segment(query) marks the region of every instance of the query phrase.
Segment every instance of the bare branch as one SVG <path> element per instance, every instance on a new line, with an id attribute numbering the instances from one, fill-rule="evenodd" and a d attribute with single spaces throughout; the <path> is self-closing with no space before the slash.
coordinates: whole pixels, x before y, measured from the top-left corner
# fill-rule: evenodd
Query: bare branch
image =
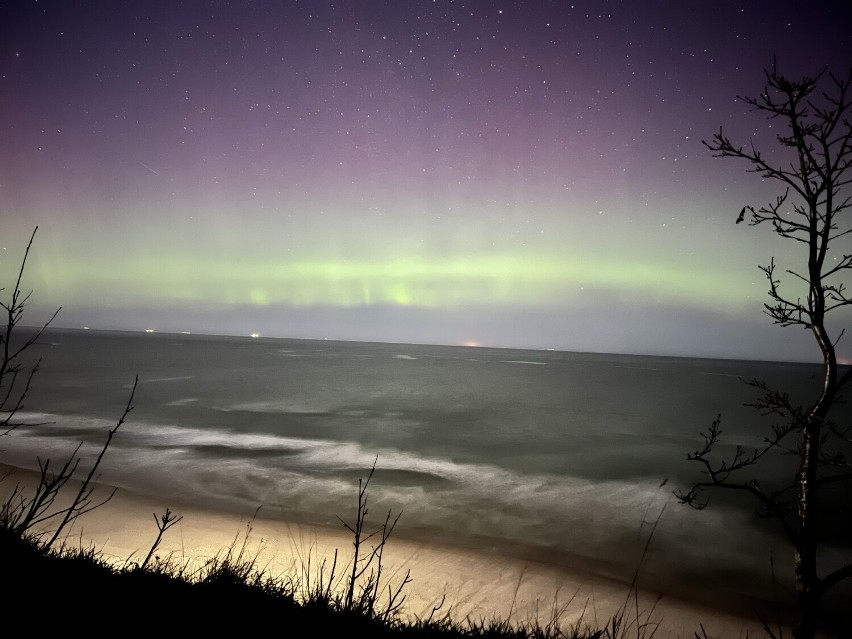
<path id="1" fill-rule="evenodd" d="M 106 498 L 95 504 L 92 503 L 90 498 L 94 489 L 92 482 L 114 435 L 125 422 L 126 418 L 133 409 L 133 400 L 138 382 L 138 374 L 135 378 L 127 404 L 121 416 L 114 427 L 108 431 L 106 440 L 89 472 L 82 482 L 76 495 L 73 499 L 70 506 L 62 511 L 65 514 L 45 547 L 50 547 L 60 536 L 64 528 L 70 523 L 84 514 L 102 506 L 111 500 L 115 493 L 115 488 Z"/>
<path id="2" fill-rule="evenodd" d="M 823 594 L 840 582 L 846 579 L 852 578 L 852 564 L 848 564 L 830 573 L 820 581 L 820 590 Z"/>
<path id="3" fill-rule="evenodd" d="M 26 339 L 17 347 L 12 346 L 13 336 L 32 293 L 23 295 L 20 287 L 28 258 L 38 227 L 36 226 L 32 233 L 24 253 L 14 286 L 8 301 L 0 301 L 0 306 L 5 312 L 5 325 L 0 331 L 0 399 L 0 412 L 5 413 L 0 419 L 0 437 L 7 435 L 21 424 L 15 421 L 15 415 L 25 407 L 25 401 L 31 390 L 33 378 L 39 367 L 40 359 L 24 374 L 25 368 L 20 360 L 24 353 L 34 345 L 59 313 L 59 308 L 37 332 Z M 19 377 L 22 373 L 25 381 L 22 390 L 18 385 Z"/>
<path id="4" fill-rule="evenodd" d="M 747 493 L 759 504 L 760 514 L 778 519 L 794 550 L 797 622 L 792 635 L 798 639 L 812 639 L 816 632 L 821 595 L 843 579 L 852 578 L 852 565 L 844 565 L 820 581 L 817 563 L 819 510 L 827 507 L 817 494 L 830 486 L 852 480 L 849 458 L 850 428 L 841 428 L 827 419 L 833 407 L 841 402 L 840 392 L 852 383 L 852 367 L 840 370 L 835 349 L 845 331 L 832 341 L 826 326 L 827 313 L 852 305 L 852 299 L 839 277 L 852 270 L 852 254 L 831 258 L 832 243 L 852 233 L 848 220 L 841 216 L 852 204 L 848 189 L 852 181 L 852 67 L 843 78 L 827 73 L 831 91 L 816 90 L 826 78 L 826 69 L 814 76 L 791 81 L 773 67 L 765 70 L 766 86 L 759 96 L 741 98 L 757 111 L 781 124 L 776 140 L 790 161 L 771 165 L 751 139 L 747 146 L 735 143 L 720 130 L 704 145 L 717 157 L 742 159 L 750 166 L 745 170 L 782 183 L 785 191 L 772 202 L 759 208 L 744 206 L 736 222 L 743 221 L 747 210 L 751 213 L 750 226 L 767 225 L 780 237 L 806 246 L 806 257 L 799 269 L 787 269 L 785 273 L 806 289 L 797 299 L 782 294 L 774 259 L 761 268 L 769 283 L 769 302 L 764 304 L 764 311 L 776 325 L 799 325 L 811 331 L 822 360 L 822 385 L 810 403 L 804 407 L 794 406 L 787 394 L 772 391 L 760 382 L 751 383 L 763 393 L 751 406 L 762 414 L 779 418 L 762 447 L 747 450 L 738 445 L 728 459 L 716 460 L 711 453 L 722 437 L 718 417 L 703 435 L 704 446 L 686 457 L 700 465 L 703 477 L 686 492 L 675 493 L 682 502 L 702 510 L 709 501 L 700 497 L 702 490 L 719 488 Z M 790 471 L 796 482 L 780 490 L 765 491 L 755 479 L 739 480 L 744 471 L 754 468 L 769 451 L 777 451 L 798 464 Z"/>

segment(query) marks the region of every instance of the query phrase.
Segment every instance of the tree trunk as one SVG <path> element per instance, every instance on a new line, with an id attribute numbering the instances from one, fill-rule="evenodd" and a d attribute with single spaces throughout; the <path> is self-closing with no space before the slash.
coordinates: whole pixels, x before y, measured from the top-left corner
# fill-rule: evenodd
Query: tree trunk
<path id="1" fill-rule="evenodd" d="M 813 591 L 799 591 L 798 598 L 799 618 L 793 632 L 794 639 L 812 639 L 816 636 L 818 615 L 819 615 L 819 596 L 817 592 Z"/>
<path id="2" fill-rule="evenodd" d="M 815 636 L 820 602 L 820 591 L 816 564 L 817 536 L 817 525 L 815 509 L 815 486 L 820 430 L 820 421 L 812 414 L 803 432 L 802 455 L 798 481 L 798 532 L 795 551 L 796 598 L 798 617 L 793 633 L 794 639 L 811 639 Z"/>
<path id="3" fill-rule="evenodd" d="M 797 539 L 795 545 L 795 570 L 798 619 L 793 632 L 794 639 L 812 639 L 816 633 L 822 590 L 817 570 L 818 522 L 816 503 L 819 461 L 823 427 L 836 392 L 837 372 L 836 352 L 824 326 L 824 315 L 825 301 L 820 278 L 815 278 L 816 285 L 811 288 L 811 305 L 814 321 L 812 330 L 820 348 L 823 361 L 823 388 L 808 417 L 802 433 L 801 456 L 798 477 Z"/>

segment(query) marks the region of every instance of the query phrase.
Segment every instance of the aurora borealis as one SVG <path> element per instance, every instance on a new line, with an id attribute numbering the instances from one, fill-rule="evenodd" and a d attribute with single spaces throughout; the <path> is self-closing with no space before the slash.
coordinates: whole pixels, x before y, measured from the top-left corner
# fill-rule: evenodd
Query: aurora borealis
<path id="1" fill-rule="evenodd" d="M 798 249 L 764 229 L 733 224 L 742 205 L 765 203 L 780 191 L 733 161 L 716 159 L 700 144 L 722 126 L 734 137 L 772 149 L 773 129 L 735 96 L 757 94 L 773 55 L 790 76 L 816 73 L 826 64 L 842 73 L 852 61 L 852 12 L 844 3 L 756 2 L 196 2 L 0 1 L 0 273 L 7 284 L 35 224 L 40 227 L 26 277 L 33 321 L 60 305 L 59 326 L 378 340 L 773 359 L 809 358 L 807 335 L 782 333 L 760 314 L 767 286 L 756 266 L 770 258 L 796 261 Z"/>

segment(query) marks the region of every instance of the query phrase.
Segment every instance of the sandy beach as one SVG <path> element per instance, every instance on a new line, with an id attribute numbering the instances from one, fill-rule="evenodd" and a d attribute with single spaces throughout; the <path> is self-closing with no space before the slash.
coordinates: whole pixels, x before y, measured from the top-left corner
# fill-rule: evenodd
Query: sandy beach
<path id="1" fill-rule="evenodd" d="M 503 555 L 392 537 L 385 552 L 385 574 L 391 585 L 398 584 L 409 570 L 411 581 L 406 587 L 405 615 L 427 618 L 435 606 L 444 601 L 436 616 L 448 613 L 456 620 L 508 619 L 517 624 L 537 620 L 544 625 L 556 616 L 564 626 L 577 624 L 601 627 L 629 601 L 626 618 L 635 637 L 637 603 L 640 624 L 658 625 L 655 637 L 691 637 L 703 627 L 711 638 L 761 636 L 758 621 L 652 592 L 641 591 L 635 600 L 628 585 L 583 570 L 558 569 L 541 562 L 525 561 Z M 183 519 L 167 532 L 157 554 L 190 566 L 200 566 L 204 561 L 233 549 L 255 560 L 257 568 L 269 575 L 300 578 L 306 585 L 315 580 L 324 559 L 328 568 L 337 549 L 339 575 L 351 556 L 352 538 L 342 525 L 338 528 L 311 527 L 263 517 L 263 511 L 249 517 L 201 509 L 170 501 L 167 496 L 150 498 L 119 489 L 110 502 L 79 519 L 66 538 L 67 545 L 93 546 L 101 555 L 119 565 L 143 559 L 158 533 L 154 520 L 168 508 Z M 4 465 L 0 493 L 4 498 L 17 482 L 30 486 L 36 477 L 35 473 Z M 108 496 L 110 487 L 102 483 L 95 494 Z"/>

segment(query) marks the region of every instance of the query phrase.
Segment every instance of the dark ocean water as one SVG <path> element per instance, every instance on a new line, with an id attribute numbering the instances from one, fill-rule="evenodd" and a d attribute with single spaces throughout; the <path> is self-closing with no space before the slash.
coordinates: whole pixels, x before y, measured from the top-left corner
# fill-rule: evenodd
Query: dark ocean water
<path id="1" fill-rule="evenodd" d="M 123 410 L 135 374 L 140 375 L 134 411 L 115 439 L 103 466 L 102 481 L 171 501 L 250 514 L 260 505 L 265 516 L 334 526 L 353 512 L 356 486 L 377 459 L 370 495 L 372 513 L 401 510 L 400 534 L 566 564 L 577 563 L 623 578 L 634 570 L 653 522 L 663 510 L 642 574 L 668 589 L 690 584 L 757 592 L 768 583 L 771 554 L 781 575 L 789 564 L 789 552 L 774 523 L 757 519 L 751 503 L 717 495 L 702 513 L 676 503 L 670 491 L 698 478 L 699 467 L 685 461 L 686 453 L 700 446 L 699 432 L 722 412 L 726 445 L 758 445 L 772 423 L 744 406 L 756 393 L 742 380 L 757 377 L 804 400 L 819 387 L 819 367 L 797 364 L 436 346 L 52 330 L 35 350 L 44 358 L 24 418 L 50 424 L 23 426 L 4 441 L 0 461 L 35 469 L 37 456 L 59 458 L 81 441 L 90 457 Z M 849 495 L 838 495 L 830 511 L 834 528 L 849 520 Z M 836 535 L 826 557 L 849 556 L 848 540 Z M 763 467 L 773 476 L 788 476 L 782 459 Z"/>

